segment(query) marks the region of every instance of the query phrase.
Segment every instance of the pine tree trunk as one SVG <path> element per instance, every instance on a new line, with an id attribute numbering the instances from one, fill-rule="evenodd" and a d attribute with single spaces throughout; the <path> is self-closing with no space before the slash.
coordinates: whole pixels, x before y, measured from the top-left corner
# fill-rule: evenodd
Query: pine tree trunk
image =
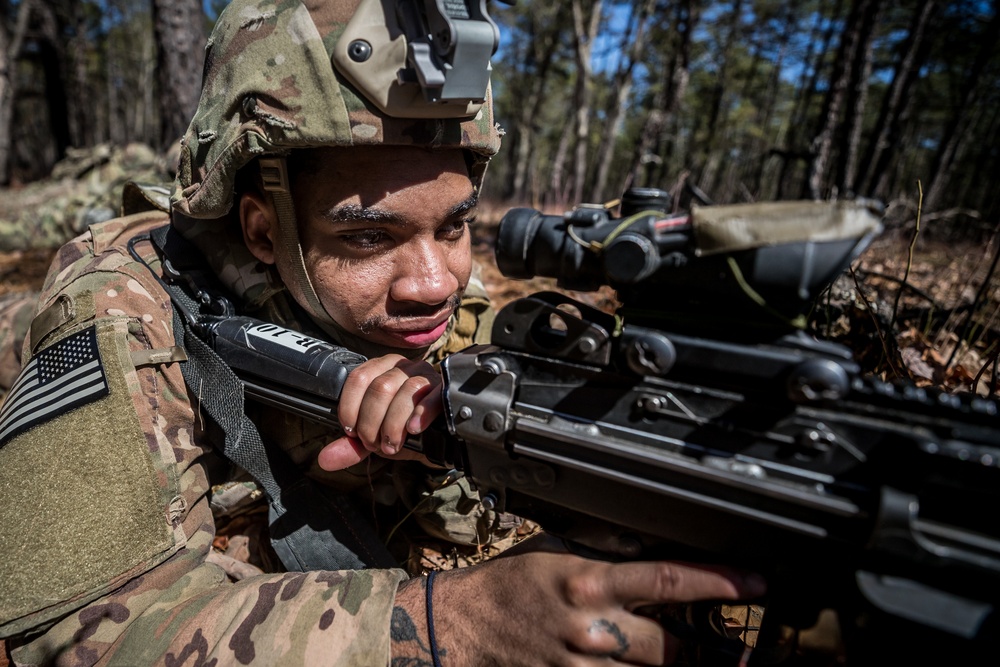
<path id="1" fill-rule="evenodd" d="M 65 156 L 66 150 L 71 144 L 68 99 L 66 93 L 66 78 L 64 74 L 66 60 L 62 36 L 63 28 L 59 23 L 51 7 L 44 3 L 38 3 L 35 7 L 42 39 L 38 40 L 38 57 L 43 69 L 45 84 L 45 94 L 50 133 L 54 143 L 56 161 Z M 48 163 L 42 171 L 48 172 L 52 165 Z"/>
<path id="2" fill-rule="evenodd" d="M 874 36 L 881 10 L 881 2 L 876 0 L 867 5 L 861 19 L 859 42 L 852 67 L 851 84 L 847 95 L 845 131 L 846 141 L 838 162 L 838 180 L 840 192 L 845 195 L 854 193 L 864 116 L 868 98 L 869 84 L 872 68 Z"/>
<path id="3" fill-rule="evenodd" d="M 33 6 L 35 0 L 21 0 L 13 32 L 9 34 L 5 26 L 0 25 L 0 185 L 7 185 L 10 179 L 9 166 L 11 157 L 14 103 L 17 95 L 16 82 L 16 69 Z"/>
<path id="4" fill-rule="evenodd" d="M 602 0 L 596 0 L 591 7 L 588 21 L 580 0 L 572 0 L 575 51 L 577 68 L 577 77 L 574 94 L 574 100 L 576 112 L 576 134 L 574 154 L 574 174 L 572 199 L 574 203 L 582 202 L 588 169 L 589 125 L 593 92 L 591 57 L 593 44 L 601 21 L 602 9 Z"/>
<path id="5" fill-rule="evenodd" d="M 956 159 L 961 153 L 960 148 L 972 113 L 976 111 L 976 102 L 980 83 L 1000 36 L 1000 1 L 994 1 L 994 16 L 981 38 L 976 60 L 968 77 L 963 85 L 963 93 L 960 98 L 961 102 L 945 130 L 931 173 L 932 179 L 927 189 L 924 201 L 925 211 L 934 211 L 941 205 L 944 192 L 955 166 Z"/>
<path id="6" fill-rule="evenodd" d="M 159 101 L 161 125 L 161 139 L 164 149 L 182 137 L 196 108 L 200 93 L 205 41 L 203 8 L 201 0 L 153 0 L 154 32 L 158 49 L 157 66 L 159 77 Z"/>
<path id="7" fill-rule="evenodd" d="M 545 99 L 545 90 L 555 51 L 558 44 L 557 31 L 551 25 L 544 28 L 542 33 L 533 35 L 532 48 L 537 55 L 538 69 L 536 74 L 530 78 L 530 90 L 524 103 L 520 107 L 520 113 L 515 123 L 515 143 L 512 153 L 514 165 L 511 171 L 506 194 L 507 198 L 519 203 L 525 203 L 529 197 L 529 189 L 534 190 L 534 181 L 533 166 L 538 163 L 534 158 L 533 148 L 536 142 L 536 130 L 535 123 Z M 538 193 L 531 192 L 530 196 L 533 200 Z"/>
<path id="8" fill-rule="evenodd" d="M 811 63 L 813 67 L 803 67 L 798 96 L 784 140 L 786 148 L 783 152 L 782 164 L 777 177 L 777 188 L 776 199 L 784 199 L 791 177 L 789 171 L 794 175 L 798 172 L 797 164 L 806 151 L 801 147 L 808 110 L 815 95 L 824 57 L 828 50 L 834 34 L 833 26 L 836 22 L 831 19 L 840 15 L 844 0 L 836 0 L 826 28 L 822 29 L 823 23 L 822 19 L 825 3 L 820 6 L 805 58 L 804 63 Z M 814 48 L 819 43 L 819 49 Z"/>
<path id="9" fill-rule="evenodd" d="M 607 125 L 603 131 L 596 158 L 597 169 L 592 196 L 595 203 L 605 202 L 608 178 L 617 138 L 626 110 L 626 105 L 632 86 L 634 68 L 645 46 L 647 24 L 656 0 L 638 0 L 633 7 L 640 4 L 639 12 L 631 28 L 625 31 L 622 37 L 621 53 L 626 54 L 614 77 Z"/>
<path id="10" fill-rule="evenodd" d="M 861 48 L 864 17 L 873 0 L 856 0 L 852 8 L 842 36 L 834 71 L 830 80 L 830 87 L 820 119 L 821 123 L 812 145 L 813 160 L 810 168 L 807 182 L 808 192 L 814 200 L 822 199 L 833 155 L 834 143 L 841 124 L 841 118 L 851 80 L 857 51 Z"/>
<path id="11" fill-rule="evenodd" d="M 96 119 L 92 111 L 94 104 L 89 103 L 87 72 L 87 44 L 84 8 L 79 2 L 73 2 L 72 6 L 73 20 L 73 35 L 68 46 L 71 54 L 72 68 L 72 83 L 70 89 L 70 98 L 76 102 L 70 106 L 70 116 L 71 142 L 74 146 L 80 147 L 94 145 L 96 141 Z"/>
<path id="12" fill-rule="evenodd" d="M 678 43 L 671 66 L 664 71 L 664 80 L 645 121 L 633 164 L 630 180 L 633 185 L 655 187 L 666 177 L 665 170 L 670 157 L 667 153 L 666 132 L 686 92 L 690 76 L 690 64 L 693 32 L 698 17 L 692 0 L 681 0 L 677 5 L 675 27 Z"/>
<path id="13" fill-rule="evenodd" d="M 912 85 L 927 54 L 925 35 L 929 22 L 937 7 L 937 0 L 925 0 L 914 16 L 908 35 L 903 55 L 896 68 L 889 91 L 883 101 L 873 134 L 873 138 L 860 164 L 865 165 L 865 171 L 857 187 L 859 193 L 874 195 L 883 179 L 882 174 L 887 170 L 898 141 L 900 120 Z"/>
<path id="14" fill-rule="evenodd" d="M 720 120 L 723 115 L 723 102 L 727 92 L 730 64 L 730 55 L 739 33 L 742 10 L 742 0 L 735 0 L 726 28 L 726 37 L 721 47 L 722 53 L 718 55 L 721 60 L 714 83 L 708 121 L 706 148 L 704 155 L 705 162 L 701 169 L 697 184 L 704 190 L 712 194 L 716 189 L 717 175 L 723 157 L 716 153 L 720 144 L 719 129 Z M 748 81 L 753 77 L 748 77 Z"/>
<path id="15" fill-rule="evenodd" d="M 563 178 L 574 126 L 572 122 L 567 122 L 564 126 L 552 163 L 550 184 L 545 199 L 547 204 L 563 207 L 567 204 L 568 194 L 565 190 Z"/>

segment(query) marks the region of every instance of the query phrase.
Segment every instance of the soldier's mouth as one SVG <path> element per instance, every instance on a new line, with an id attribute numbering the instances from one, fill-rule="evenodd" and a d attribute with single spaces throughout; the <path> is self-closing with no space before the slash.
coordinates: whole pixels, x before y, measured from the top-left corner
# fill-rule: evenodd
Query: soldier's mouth
<path id="1" fill-rule="evenodd" d="M 438 340 L 444 333 L 450 318 L 450 313 L 439 321 L 428 325 L 418 321 L 393 323 L 397 326 L 382 328 L 385 333 L 409 347 L 426 347 Z"/>

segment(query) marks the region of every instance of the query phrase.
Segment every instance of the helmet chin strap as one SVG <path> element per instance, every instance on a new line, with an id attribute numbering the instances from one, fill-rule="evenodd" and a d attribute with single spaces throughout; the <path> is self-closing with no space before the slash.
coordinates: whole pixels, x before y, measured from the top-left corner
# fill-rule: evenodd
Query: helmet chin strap
<path id="1" fill-rule="evenodd" d="M 295 212 L 290 190 L 285 159 L 281 157 L 259 159 L 260 172 L 263 184 L 263 189 L 271 194 L 278 219 L 278 239 L 276 250 L 288 260 L 287 264 L 292 272 L 291 280 L 306 301 L 303 305 L 311 316 L 325 329 L 329 327 L 339 329 L 319 298 L 306 268 L 299 237 Z"/>

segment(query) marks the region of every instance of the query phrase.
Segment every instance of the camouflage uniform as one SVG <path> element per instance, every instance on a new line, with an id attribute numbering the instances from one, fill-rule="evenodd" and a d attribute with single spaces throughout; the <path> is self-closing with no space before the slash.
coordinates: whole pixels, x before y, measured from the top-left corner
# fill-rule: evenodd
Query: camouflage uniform
<path id="1" fill-rule="evenodd" d="M 389 662 L 389 629 L 395 591 L 407 574 L 400 569 L 259 574 L 233 582 L 213 556 L 212 486 L 217 479 L 228 480 L 229 467 L 212 452 L 198 402 L 211 385 L 190 392 L 179 369 L 186 355 L 175 342 L 171 301 L 147 266 L 159 273 L 161 260 L 147 240 L 134 245 L 143 262 L 131 256 L 127 241 L 169 221 L 199 247 L 221 281 L 236 295 L 246 313 L 310 332 L 319 325 L 330 339 L 340 333 L 313 312 L 314 321 L 296 319 L 281 281 L 271 269 L 252 259 L 230 214 L 233 174 L 256 156 L 325 143 L 316 137 L 337 135 L 325 145 L 384 144 L 464 146 L 470 148 L 470 170 L 477 184 L 499 139 L 490 112 L 470 121 L 386 121 L 333 77 L 329 53 L 352 10 L 347 3 L 275 3 L 270 0 L 235 1 L 220 18 L 208 58 L 210 64 L 200 109 L 184 141 L 171 216 L 156 208 L 96 225 L 60 249 L 49 273 L 24 348 L 25 369 L 2 409 L 18 412 L 28 382 L 69 385 L 70 375 L 87 371 L 88 390 L 73 389 L 74 404 L 64 409 L 43 403 L 5 426 L 0 417 L 0 562 L 4 563 L 0 600 L 0 637 L 7 637 L 15 664 L 308 664 L 365 665 Z M 316 453 L 334 434 L 286 415 L 252 413 L 265 440 L 284 449 L 308 474 L 343 487 L 353 484 L 374 491 L 377 472 L 360 467 L 330 476 L 315 467 Z M 472 285 L 442 344 L 428 354 L 433 359 L 480 339 L 491 317 L 484 294 Z M 427 526 L 441 528 L 439 518 L 459 505 L 474 527 L 462 539 L 481 540 L 480 529 L 495 522 L 465 496 L 468 487 L 449 499 L 427 503 Z M 239 60 L 239 78 L 214 79 L 212 66 Z M 301 116 L 303 97 L 330 109 L 327 119 Z M 228 483 L 217 488 L 216 501 L 239 493 L 248 486 Z M 271 92 L 264 100 L 239 91 L 255 85 Z M 226 95 L 244 96 L 242 105 L 212 104 Z M 277 53 L 271 33 L 285 40 Z"/>
<path id="2" fill-rule="evenodd" d="M 20 353 L 24 339 L 33 316 L 38 294 L 31 291 L 10 293 L 0 296 L 0 402 L 21 370 Z"/>

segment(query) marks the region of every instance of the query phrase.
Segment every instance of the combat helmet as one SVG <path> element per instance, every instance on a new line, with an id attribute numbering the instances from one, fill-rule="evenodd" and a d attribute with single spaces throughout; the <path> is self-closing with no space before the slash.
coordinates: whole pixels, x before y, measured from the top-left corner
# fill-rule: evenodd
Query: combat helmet
<path id="1" fill-rule="evenodd" d="M 202 91 L 197 111 L 183 139 L 172 205 L 175 215 L 202 220 L 226 219 L 233 205 L 236 174 L 255 158 L 259 160 L 263 185 L 274 196 L 283 245 L 297 274 L 293 279 L 306 293 L 307 309 L 319 323 L 333 324 L 315 293 L 303 264 L 283 157 L 300 148 L 383 145 L 392 146 L 460 147 L 470 156 L 470 177 L 478 189 L 489 161 L 499 148 L 501 132 L 494 121 L 489 86 L 489 59 L 498 44 L 498 31 L 486 12 L 484 0 L 235 0 L 223 10 L 207 45 Z"/>

